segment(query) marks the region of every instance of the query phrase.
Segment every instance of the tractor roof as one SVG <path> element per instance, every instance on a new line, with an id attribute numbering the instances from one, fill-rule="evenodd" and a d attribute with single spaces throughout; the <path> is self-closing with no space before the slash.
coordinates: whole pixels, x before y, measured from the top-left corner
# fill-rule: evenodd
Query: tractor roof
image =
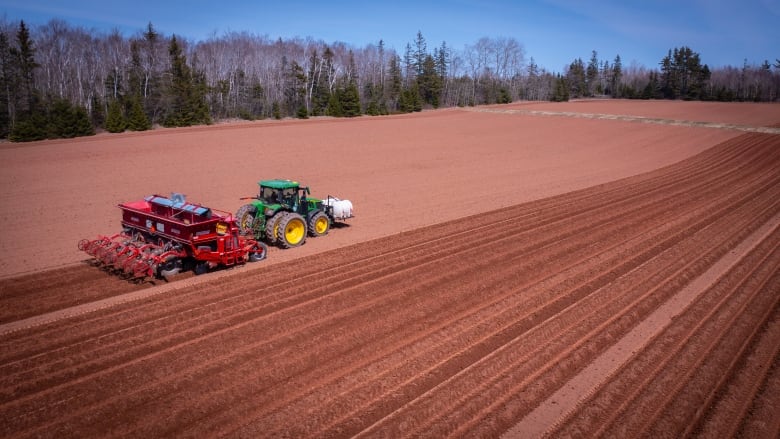
<path id="1" fill-rule="evenodd" d="M 258 183 L 261 187 L 269 187 L 275 189 L 285 189 L 292 188 L 297 189 L 299 186 L 299 182 L 283 179 L 274 179 L 270 180 L 263 180 Z"/>

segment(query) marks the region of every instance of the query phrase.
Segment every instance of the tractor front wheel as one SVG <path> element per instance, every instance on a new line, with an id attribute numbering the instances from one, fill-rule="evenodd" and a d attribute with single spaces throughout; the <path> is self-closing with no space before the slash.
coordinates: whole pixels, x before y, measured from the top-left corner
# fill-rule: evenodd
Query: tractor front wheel
<path id="1" fill-rule="evenodd" d="M 330 220 L 324 212 L 319 212 L 312 216 L 309 222 L 309 235 L 313 237 L 323 236 L 327 234 L 329 230 L 330 226 Z"/>
<path id="2" fill-rule="evenodd" d="M 256 207 L 251 204 L 246 204 L 238 209 L 235 220 L 239 230 L 239 233 L 244 236 L 249 235 L 253 235 L 254 222 L 257 211 Z"/>
<path id="3" fill-rule="evenodd" d="M 287 213 L 282 218 L 278 227 L 277 238 L 280 245 L 284 248 L 296 247 L 304 243 L 307 232 L 307 226 L 302 216 L 296 213 Z"/>

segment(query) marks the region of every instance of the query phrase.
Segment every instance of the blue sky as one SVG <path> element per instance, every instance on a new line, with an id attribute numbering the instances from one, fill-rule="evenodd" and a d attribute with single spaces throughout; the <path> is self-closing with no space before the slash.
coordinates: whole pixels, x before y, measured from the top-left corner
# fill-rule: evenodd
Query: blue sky
<path id="1" fill-rule="evenodd" d="M 599 60 L 612 60 L 619 53 L 626 68 L 633 61 L 653 69 L 670 48 L 687 46 L 700 54 L 703 62 L 714 68 L 728 65 L 741 67 L 745 59 L 753 66 L 780 58 L 780 0 L 533 0 L 523 1 L 493 0 L 399 0 L 382 2 L 351 0 L 312 1 L 273 1 L 229 0 L 225 1 L 181 0 L 3 0 L 0 9 L 3 19 L 10 22 L 22 20 L 32 26 L 44 24 L 54 17 L 74 25 L 106 33 L 115 28 L 128 37 L 141 32 L 150 21 L 158 31 L 167 36 L 172 34 L 196 41 L 234 31 L 244 31 L 273 38 L 309 37 L 329 43 L 340 41 L 359 48 L 382 40 L 401 55 L 407 43 L 413 43 L 418 31 L 423 32 L 429 51 L 443 42 L 458 51 L 482 38 L 512 37 L 525 47 L 526 62 L 532 56 L 537 64 L 553 72 L 559 72 L 575 58 L 589 59 L 592 50 L 597 50 Z"/>

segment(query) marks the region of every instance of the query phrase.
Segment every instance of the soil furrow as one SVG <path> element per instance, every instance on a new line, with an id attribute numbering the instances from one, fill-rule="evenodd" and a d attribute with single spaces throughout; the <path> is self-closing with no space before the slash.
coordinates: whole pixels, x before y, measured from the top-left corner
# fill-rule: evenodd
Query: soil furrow
<path id="1" fill-rule="evenodd" d="M 604 434 L 632 435 L 649 433 L 653 430 L 651 426 L 663 413 L 672 400 L 689 381 L 692 375 L 706 360 L 709 353 L 713 351 L 722 338 L 733 334 L 744 340 L 744 335 L 735 328 L 739 318 L 746 316 L 745 310 L 752 302 L 755 312 L 766 312 L 768 304 L 772 308 L 775 304 L 766 302 L 767 295 L 761 295 L 761 290 L 740 291 L 739 286 L 756 272 L 741 267 L 745 273 L 735 272 L 732 278 L 728 278 L 720 294 L 723 298 L 706 316 L 697 320 L 697 324 L 674 349 L 664 345 L 664 351 L 671 354 L 666 361 L 659 362 L 654 373 L 648 374 L 648 379 L 635 398 L 629 399 L 631 405 L 627 408 L 633 412 L 644 412 L 648 417 L 630 420 L 623 419 L 618 423 L 609 423 L 602 426 Z M 694 423 L 696 419 L 686 419 Z M 774 302 L 775 297 L 768 296 Z M 748 313 L 747 318 L 754 318 Z M 683 313 L 682 319 L 688 315 Z"/>
<path id="2" fill-rule="evenodd" d="M 618 421 L 618 414 L 623 412 L 617 407 L 609 405 L 617 403 L 622 404 L 632 399 L 629 395 L 640 393 L 641 386 L 636 380 L 650 380 L 646 365 L 655 365 L 657 370 L 661 370 L 659 365 L 663 360 L 655 355 L 670 359 L 675 348 L 670 344 L 672 340 L 676 340 L 680 349 L 685 341 L 688 334 L 692 332 L 695 325 L 700 325 L 704 318 L 705 313 L 713 312 L 714 303 L 730 299 L 724 286 L 712 289 L 690 306 L 675 320 L 675 324 L 653 338 L 652 342 L 635 355 L 633 361 L 628 362 L 615 372 L 607 385 L 600 389 L 585 402 L 579 405 L 580 410 L 570 414 L 568 424 L 555 434 L 572 434 L 576 431 L 583 432 L 596 425 L 604 427 L 610 423 L 607 416 L 614 421 Z M 767 243 L 760 244 L 766 248 Z M 588 423 L 593 426 L 587 428 Z"/>
<path id="3" fill-rule="evenodd" d="M 0 433 L 4 436 L 304 436 L 496 436 L 512 426 L 675 295 L 780 212 L 780 152 L 776 135 L 752 134 L 736 138 L 672 166 L 598 186 L 411 231 L 277 265 L 198 280 L 195 285 L 9 333 L 0 338 Z M 600 423 L 630 435 L 683 433 L 690 418 L 694 434 L 722 424 L 731 432 L 777 432 L 777 424 L 758 425 L 777 404 L 777 343 L 772 327 L 778 308 L 776 293 L 778 263 L 776 232 L 734 267 L 637 352 L 577 409 L 578 424 L 564 423 L 559 431 L 590 435 Z M 653 414 L 643 422 L 609 423 L 603 413 L 619 413 L 634 420 L 638 411 Z M 657 374 L 640 373 L 640 364 L 657 364 Z M 78 293 L 65 289 L 59 304 L 69 303 Z M 736 413 L 740 421 L 722 423 L 723 415 Z M 12 307 L 23 300 L 24 294 L 6 301 Z M 647 377 L 645 386 L 637 385 L 637 377 Z M 34 295 L 30 306 L 47 294 Z"/>
<path id="4" fill-rule="evenodd" d="M 703 405 L 702 409 L 707 409 L 699 423 L 690 425 L 689 434 L 705 437 L 735 437 L 744 420 L 748 418 L 750 407 L 753 403 L 755 397 L 760 394 L 760 388 L 766 385 L 773 365 L 780 354 L 780 307 L 775 306 L 774 315 L 762 329 L 748 355 L 734 358 L 740 361 L 734 373 L 729 376 L 728 380 L 718 392 L 714 394 L 714 399 L 711 403 Z M 780 273 L 778 271 L 773 282 L 767 289 L 770 293 L 774 291 L 780 291 Z"/>
<path id="5" fill-rule="evenodd" d="M 541 346 L 545 351 L 543 356 L 539 351 L 532 356 L 529 354 L 521 370 L 514 371 L 513 374 L 517 376 L 530 377 L 536 369 L 539 374 L 537 367 L 550 367 L 554 364 L 559 365 L 556 367 L 563 367 L 563 363 L 553 355 L 554 347 L 572 352 L 572 344 L 577 342 L 577 340 L 586 340 L 582 336 L 572 335 L 570 333 L 569 337 L 555 338 L 549 337 L 553 334 L 542 334 L 536 341 L 532 340 L 517 340 L 518 347 L 512 350 L 503 347 L 503 351 L 513 355 L 523 352 L 522 346 Z M 651 303 L 659 301 L 664 296 L 657 291 L 651 290 L 644 295 L 646 301 L 651 301 L 644 305 L 649 313 L 655 307 Z M 617 311 L 626 304 L 622 305 L 619 302 L 613 305 L 620 307 L 610 311 L 606 311 L 601 315 L 615 316 L 612 320 L 623 325 L 626 328 L 630 327 L 626 321 L 619 319 L 620 315 Z M 581 325 L 577 327 L 579 331 L 586 331 L 593 325 L 603 325 L 604 317 L 597 316 L 591 316 L 591 323 L 588 325 Z M 632 311 L 632 319 L 638 318 L 638 309 L 644 309 L 643 307 L 636 304 L 626 307 L 623 312 Z M 496 377 L 501 377 L 505 380 L 513 380 L 512 375 L 502 375 L 495 371 L 491 371 L 486 375 Z M 482 389 L 478 393 L 491 401 L 495 399 L 487 395 L 484 383 L 474 389 Z M 510 393 L 503 385 L 497 384 L 493 386 L 499 393 Z M 429 401 L 454 401 L 446 396 L 439 398 L 431 396 Z M 409 425 L 411 413 L 404 413 L 403 419 L 405 425 Z M 611 337 L 617 337 L 620 333 L 614 329 L 610 332 L 606 331 Z M 419 415 L 420 418 L 430 422 L 430 413 L 423 415 Z M 413 410 L 407 410 L 415 414 L 419 412 L 419 406 Z M 462 398 L 460 390 L 454 400 Z M 445 411 L 439 411 L 437 408 L 436 413 L 448 413 Z M 440 425 L 452 425 L 445 422 Z M 555 340 L 551 345 L 549 340 Z M 632 290 L 625 290 L 626 294 Z M 540 382 L 536 378 L 533 382 Z M 630 281 L 628 285 L 634 285 Z M 585 358 L 577 358 L 578 361 Z M 469 380 L 466 376 L 463 380 Z M 526 382 L 531 380 L 527 377 Z M 632 295 L 628 294 L 627 299 Z M 702 268 L 697 269 L 701 272 Z M 669 288 L 670 291 L 674 288 Z M 536 364 L 539 366 L 532 366 Z M 512 393 L 518 393 L 514 391 Z"/>
<path id="6" fill-rule="evenodd" d="M 105 344 L 109 341 L 104 337 L 99 340 L 100 347 L 106 351 L 110 351 L 115 348 Z M 154 339 L 156 336 L 154 332 L 149 330 L 148 326 L 145 326 L 145 332 L 146 338 Z M 200 315 L 195 315 L 180 323 L 181 326 L 185 326 L 189 324 L 188 321 L 196 318 L 200 318 Z M 176 327 L 163 326 L 163 331 L 168 332 L 176 332 Z M 244 308 L 251 308 L 254 306 L 252 302 L 242 304 Z M 78 346 L 73 348 L 78 348 L 82 355 L 84 355 L 84 346 Z M 203 312 L 206 313 L 213 312 L 213 305 Z M 229 312 L 229 309 L 226 310 L 224 306 L 221 311 L 222 313 Z M 41 358 L 35 358 L 35 362 L 40 362 Z M 436 260 L 432 256 L 425 259 Z M 165 325 L 165 321 L 160 321 L 161 325 Z M 133 354 L 127 351 L 126 355 L 131 355 Z M 637 209 L 642 209 L 646 206 L 641 206 Z M 25 369 L 24 364 L 19 367 Z M 120 334 L 119 335 L 126 337 L 126 334 Z M 375 275 L 381 275 L 381 273 L 375 273 Z M 394 270 L 398 270 L 396 266 Z M 104 355 L 98 355 L 102 357 Z"/>

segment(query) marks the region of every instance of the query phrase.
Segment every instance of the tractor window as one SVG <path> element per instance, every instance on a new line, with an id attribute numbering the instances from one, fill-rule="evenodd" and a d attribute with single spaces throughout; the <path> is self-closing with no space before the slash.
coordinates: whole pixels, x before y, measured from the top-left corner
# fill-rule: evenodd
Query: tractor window
<path id="1" fill-rule="evenodd" d="M 282 190 L 282 202 L 287 205 L 294 208 L 297 204 L 297 200 L 295 196 L 296 194 L 296 190 L 292 188 L 287 188 Z"/>
<path id="2" fill-rule="evenodd" d="M 276 189 L 266 187 L 262 189 L 261 198 L 265 200 L 270 201 L 275 203 L 278 202 L 278 193 Z"/>

